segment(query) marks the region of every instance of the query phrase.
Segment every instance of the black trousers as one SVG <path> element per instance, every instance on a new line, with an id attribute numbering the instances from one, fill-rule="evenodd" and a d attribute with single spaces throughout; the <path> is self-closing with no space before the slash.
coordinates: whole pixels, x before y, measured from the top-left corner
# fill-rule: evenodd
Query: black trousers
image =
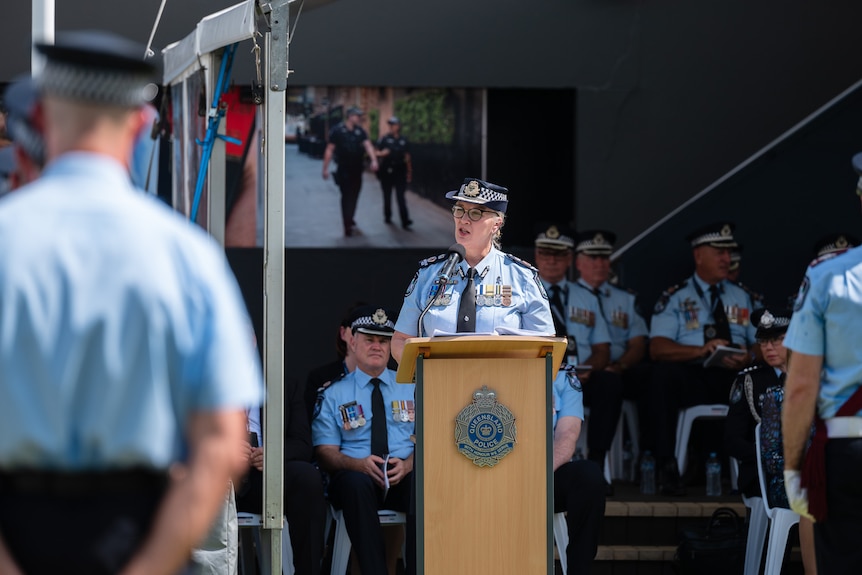
<path id="1" fill-rule="evenodd" d="M 644 428 L 647 432 L 644 440 L 645 448 L 651 450 L 660 458 L 670 458 L 674 456 L 676 439 L 676 427 L 680 408 L 701 404 L 727 404 L 729 400 L 729 392 L 736 375 L 736 371 L 719 368 L 704 368 L 700 365 L 665 362 L 653 363 L 650 381 L 648 403 L 650 407 Z"/>
<path id="2" fill-rule="evenodd" d="M 859 533 L 862 526 L 862 437 L 852 439 L 829 439 L 826 446 L 826 470 L 828 517 L 825 521 L 814 523 L 815 549 L 818 573 L 833 575 L 856 575 L 862 572 L 862 548 L 859 544 Z"/>
<path id="3" fill-rule="evenodd" d="M 341 193 L 341 208 L 344 228 L 347 232 L 355 223 L 354 218 L 362 183 L 362 177 L 363 173 L 361 169 L 357 171 L 338 171 L 335 176 Z"/>
<path id="4" fill-rule="evenodd" d="M 284 510 L 288 525 L 296 575 L 319 575 L 324 551 L 324 538 L 326 514 L 326 506 L 321 475 L 317 468 L 310 463 L 302 461 L 287 461 L 284 465 L 283 490 Z M 262 483 L 262 473 L 253 467 L 248 474 L 248 490 L 241 495 L 237 493 L 237 510 L 252 513 L 261 513 L 263 500 Z"/>
<path id="5" fill-rule="evenodd" d="M 126 488 L 121 484 L 99 485 L 95 483 L 91 488 L 81 488 L 79 481 L 74 481 L 72 488 L 59 480 L 41 486 L 19 489 L 4 480 L 0 482 L 0 534 L 13 558 L 26 575 L 53 575 L 59 573 L 86 573 L 90 575 L 105 575 L 117 573 L 127 564 L 149 534 L 157 510 L 167 487 L 167 482 L 154 481 L 152 485 L 136 485 Z"/>
<path id="6" fill-rule="evenodd" d="M 596 555 L 601 527 L 605 509 L 605 490 L 601 467 L 593 461 L 579 460 L 566 463 L 554 472 L 554 509 L 556 513 L 567 511 L 567 522 L 569 541 L 567 549 L 558 551 L 567 555 L 567 573 L 589 573 L 591 564 Z"/>
<path id="7" fill-rule="evenodd" d="M 605 454 L 609 450 L 615 434 L 622 407 L 623 395 L 623 382 L 620 375 L 605 371 L 595 371 L 590 374 L 588 381 L 582 383 L 584 396 L 584 405 L 590 407 L 590 414 L 587 424 L 587 446 L 589 459 L 603 465 Z"/>
<path id="8" fill-rule="evenodd" d="M 394 187 L 399 212 L 400 220 L 403 225 L 407 224 L 410 220 L 407 208 L 405 195 L 407 185 L 406 178 L 406 174 L 392 173 L 394 174 L 382 173 L 380 176 L 380 180 L 384 203 L 384 216 L 386 221 L 390 221 L 392 216 L 392 191 Z"/>
<path id="9" fill-rule="evenodd" d="M 377 512 L 380 508 L 404 512 L 409 512 L 411 494 L 412 472 L 396 485 L 391 487 L 384 501 L 382 491 L 372 479 L 364 473 L 352 471 L 341 471 L 332 475 L 328 489 L 329 498 L 336 509 L 341 509 L 351 543 L 358 559 L 362 575 L 387 575 L 385 544 Z"/>

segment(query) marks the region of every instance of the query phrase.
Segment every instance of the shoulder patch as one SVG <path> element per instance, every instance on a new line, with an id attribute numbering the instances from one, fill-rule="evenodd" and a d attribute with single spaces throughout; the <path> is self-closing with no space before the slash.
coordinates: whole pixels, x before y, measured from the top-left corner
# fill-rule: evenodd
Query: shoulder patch
<path id="1" fill-rule="evenodd" d="M 740 384 L 739 380 L 734 382 L 734 383 L 731 389 L 729 400 L 729 403 L 732 405 L 740 402 L 743 398 L 744 394 L 743 385 Z"/>
<path id="2" fill-rule="evenodd" d="M 446 257 L 447 257 L 447 253 L 443 253 L 438 255 L 432 256 L 423 260 L 419 262 L 419 266 L 423 268 L 427 267 L 436 262 L 441 261 L 445 261 Z"/>
<path id="3" fill-rule="evenodd" d="M 408 297 L 414 290 L 417 284 L 419 277 L 419 270 L 414 275 L 412 279 L 405 292 L 404 297 Z"/>
<path id="4" fill-rule="evenodd" d="M 806 275 L 803 280 L 796 297 L 793 307 L 793 311 L 795 312 L 799 311 L 802 307 L 805 301 L 808 292 L 810 287 L 810 281 L 808 276 Z"/>
<path id="5" fill-rule="evenodd" d="M 325 392 L 335 383 L 342 380 L 347 374 L 343 373 L 338 376 L 322 384 L 316 391 L 317 394 L 313 412 L 312 419 L 316 419 L 321 410 Z"/>
<path id="6" fill-rule="evenodd" d="M 505 257 L 522 266 L 534 272 L 538 272 L 538 269 L 528 262 L 509 253 L 504 253 Z"/>
<path id="7" fill-rule="evenodd" d="M 655 314 L 661 313 L 665 309 L 668 302 L 671 296 L 677 291 L 681 289 L 687 285 L 687 280 L 680 283 L 670 287 L 663 291 L 655 306 L 654 311 Z"/>

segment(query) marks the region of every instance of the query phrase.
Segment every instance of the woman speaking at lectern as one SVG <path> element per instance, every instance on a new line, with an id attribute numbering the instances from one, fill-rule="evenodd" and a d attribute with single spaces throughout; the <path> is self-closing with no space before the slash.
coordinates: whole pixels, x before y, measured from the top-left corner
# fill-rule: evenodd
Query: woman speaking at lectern
<path id="1" fill-rule="evenodd" d="M 538 272 L 534 267 L 512 255 L 500 252 L 500 238 L 508 202 L 506 188 L 474 178 L 467 178 L 458 190 L 447 192 L 446 198 L 452 200 L 456 243 L 446 253 L 423 260 L 407 289 L 392 341 L 392 355 L 399 362 L 406 342 L 409 337 L 465 333 L 490 333 L 499 327 L 539 335 L 554 335 L 554 328 L 547 295 L 538 277 Z"/>

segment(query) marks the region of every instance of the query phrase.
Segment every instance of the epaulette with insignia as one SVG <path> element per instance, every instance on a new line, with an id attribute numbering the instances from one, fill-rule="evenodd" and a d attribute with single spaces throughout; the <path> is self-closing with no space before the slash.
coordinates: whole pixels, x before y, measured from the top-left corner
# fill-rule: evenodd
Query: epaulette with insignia
<path id="1" fill-rule="evenodd" d="M 655 314 L 661 313 L 665 308 L 671 296 L 677 291 L 681 289 L 687 285 L 687 280 L 680 283 L 670 287 L 663 291 L 660 297 L 655 306 L 654 311 Z"/>
<path id="2" fill-rule="evenodd" d="M 531 270 L 531 271 L 538 272 L 538 269 L 528 262 L 509 253 L 503 254 L 509 259 L 518 264 Z"/>
<path id="3" fill-rule="evenodd" d="M 432 256 L 423 260 L 419 262 L 419 266 L 423 268 L 427 267 L 436 262 L 440 262 L 444 261 L 447 257 L 447 253 L 443 253 L 438 255 Z"/>
<path id="4" fill-rule="evenodd" d="M 335 383 L 344 379 L 347 374 L 343 373 L 338 376 L 322 384 L 316 391 L 316 399 L 313 412 L 312 419 L 314 419 L 320 414 L 325 391 Z"/>
<path id="5" fill-rule="evenodd" d="M 738 375 L 742 375 L 744 374 L 753 372 L 762 369 L 767 366 L 760 364 L 756 364 L 758 365 L 753 365 L 743 369 L 743 370 L 739 371 Z"/>
<path id="6" fill-rule="evenodd" d="M 813 260 L 809 265 L 809 267 L 813 268 L 822 263 L 843 254 L 848 250 L 843 251 L 835 252 L 828 253 Z"/>
<path id="7" fill-rule="evenodd" d="M 763 307 L 764 298 L 763 295 L 756 292 L 741 282 L 734 282 L 735 284 L 748 294 L 753 304 L 760 304 L 760 307 Z"/>

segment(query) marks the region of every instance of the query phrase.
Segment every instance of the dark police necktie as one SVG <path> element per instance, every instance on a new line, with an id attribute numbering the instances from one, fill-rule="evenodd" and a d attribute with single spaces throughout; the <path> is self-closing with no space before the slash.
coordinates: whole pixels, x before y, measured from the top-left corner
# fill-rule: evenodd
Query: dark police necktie
<path id="1" fill-rule="evenodd" d="M 603 307 L 601 291 L 597 288 L 593 288 L 592 292 L 596 296 L 598 303 L 599 311 L 603 318 L 605 318 L 605 316 Z"/>
<path id="2" fill-rule="evenodd" d="M 467 273 L 468 280 L 462 293 L 459 305 L 457 324 L 457 332 L 476 332 L 476 327 L 475 315 L 476 311 L 476 300 L 474 283 L 475 269 L 471 267 Z"/>
<path id="3" fill-rule="evenodd" d="M 710 286 L 709 290 L 711 294 L 712 304 L 712 314 L 716 327 L 717 337 L 731 341 L 731 336 L 729 323 L 723 303 L 721 299 L 718 284 Z"/>
<path id="4" fill-rule="evenodd" d="M 566 337 L 567 331 L 565 320 L 565 307 L 563 304 L 561 296 L 562 290 L 558 285 L 552 285 L 550 288 L 551 295 L 550 300 L 553 322 L 555 327 L 556 335 L 560 337 Z"/>
<path id="5" fill-rule="evenodd" d="M 384 457 L 389 453 L 386 422 L 387 416 L 382 392 L 379 385 L 384 382 L 378 378 L 373 378 L 369 381 L 374 387 L 371 396 L 371 408 L 372 412 L 371 425 L 371 448 L 372 454 Z"/>

